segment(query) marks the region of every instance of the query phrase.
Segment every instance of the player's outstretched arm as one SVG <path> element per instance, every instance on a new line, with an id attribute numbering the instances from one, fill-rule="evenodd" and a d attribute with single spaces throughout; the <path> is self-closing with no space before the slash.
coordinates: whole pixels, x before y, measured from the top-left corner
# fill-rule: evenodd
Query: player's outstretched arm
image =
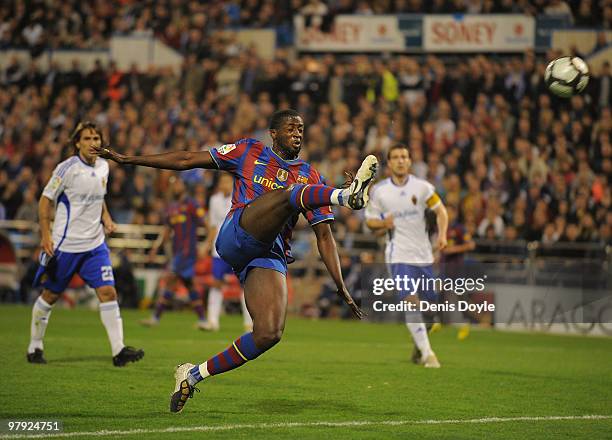
<path id="1" fill-rule="evenodd" d="M 99 156 L 125 165 L 129 164 L 133 165 L 144 166 L 155 168 L 177 170 L 186 170 L 195 168 L 216 169 L 218 168 L 209 151 L 200 151 L 196 152 L 188 151 L 178 151 L 142 156 L 129 156 L 121 154 L 108 147 L 101 147 L 96 149 Z"/>
<path id="2" fill-rule="evenodd" d="M 319 253 L 330 275 L 334 281 L 337 287 L 337 292 L 350 307 L 352 312 L 357 319 L 362 319 L 366 314 L 358 307 L 345 286 L 341 271 L 341 267 L 336 245 L 329 223 L 325 222 L 316 224 L 312 226 L 316 236 Z"/>

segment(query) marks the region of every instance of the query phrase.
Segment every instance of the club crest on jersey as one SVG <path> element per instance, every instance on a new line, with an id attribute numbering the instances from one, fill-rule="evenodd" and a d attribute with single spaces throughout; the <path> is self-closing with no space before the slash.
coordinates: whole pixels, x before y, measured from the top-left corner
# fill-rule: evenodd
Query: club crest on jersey
<path id="1" fill-rule="evenodd" d="M 57 190 L 61 184 L 62 178 L 58 176 L 54 176 L 51 181 L 50 185 L 50 189 L 53 191 Z"/>
<path id="2" fill-rule="evenodd" d="M 416 196 L 413 195 L 411 199 L 414 205 L 418 204 L 417 203 L 417 199 Z"/>
<path id="3" fill-rule="evenodd" d="M 297 183 L 303 184 L 307 184 L 308 182 L 308 177 L 302 175 L 298 175 L 296 181 L 297 179 Z"/>
<path id="4" fill-rule="evenodd" d="M 236 145 L 234 144 L 226 144 L 217 148 L 217 152 L 222 155 L 226 155 L 227 154 L 236 148 Z"/>
<path id="5" fill-rule="evenodd" d="M 288 177 L 288 173 L 287 171 L 283 169 L 279 169 L 277 172 L 277 179 L 282 182 L 283 182 L 287 181 Z"/>

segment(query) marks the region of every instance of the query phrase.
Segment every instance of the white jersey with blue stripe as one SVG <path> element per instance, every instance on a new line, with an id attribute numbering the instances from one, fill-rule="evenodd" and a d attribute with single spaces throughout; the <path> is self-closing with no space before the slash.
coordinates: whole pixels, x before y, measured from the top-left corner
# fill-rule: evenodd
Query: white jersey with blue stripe
<path id="1" fill-rule="evenodd" d="M 50 180 L 43 191 L 43 196 L 55 202 L 56 208 L 52 234 L 55 250 L 72 253 L 87 252 L 101 245 L 104 241 L 105 236 L 101 219 L 109 172 L 109 167 L 106 160 L 98 158 L 93 166 L 86 163 L 76 154 L 60 164 L 56 167 Z"/>
<path id="2" fill-rule="evenodd" d="M 435 208 L 440 202 L 433 185 L 426 181 L 418 178 L 410 174 L 403 185 L 397 185 L 389 178 L 383 180 L 372 186 L 370 193 L 370 201 L 366 209 L 366 219 L 383 219 L 393 215 L 394 221 L 394 229 L 388 232 L 385 257 L 387 263 L 424 264 L 430 265 L 434 262 L 431 243 L 426 229 L 425 210 L 429 208 Z"/>
<path id="3" fill-rule="evenodd" d="M 214 245 L 219 233 L 219 230 L 231 208 L 232 200 L 232 195 L 226 196 L 220 191 L 211 196 L 209 204 L 209 222 L 210 226 L 217 228 L 216 235 L 214 239 L 211 253 L 213 257 L 219 257 L 219 256 Z"/>

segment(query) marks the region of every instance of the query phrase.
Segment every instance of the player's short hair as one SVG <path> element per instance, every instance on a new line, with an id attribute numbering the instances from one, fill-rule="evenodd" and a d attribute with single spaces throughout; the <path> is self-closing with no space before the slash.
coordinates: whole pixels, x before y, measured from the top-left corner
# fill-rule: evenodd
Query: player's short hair
<path id="1" fill-rule="evenodd" d="M 290 109 L 285 110 L 281 110 L 274 112 L 270 120 L 269 128 L 272 130 L 276 130 L 279 129 L 283 121 L 288 118 L 295 117 L 302 117 L 296 110 Z"/>
<path id="2" fill-rule="evenodd" d="M 410 157 L 410 150 L 408 146 L 402 143 L 395 143 L 388 149 L 387 154 L 387 160 L 389 160 L 392 151 L 400 149 L 404 149 L 407 150 Z"/>
<path id="3" fill-rule="evenodd" d="M 100 137 L 102 146 L 106 145 L 104 139 L 102 132 L 94 122 L 88 121 L 83 121 L 78 123 L 75 129 L 71 135 L 68 144 L 72 147 L 75 154 L 78 154 L 78 149 L 76 145 L 80 138 L 81 134 L 84 130 L 89 129 L 94 130 Z"/>

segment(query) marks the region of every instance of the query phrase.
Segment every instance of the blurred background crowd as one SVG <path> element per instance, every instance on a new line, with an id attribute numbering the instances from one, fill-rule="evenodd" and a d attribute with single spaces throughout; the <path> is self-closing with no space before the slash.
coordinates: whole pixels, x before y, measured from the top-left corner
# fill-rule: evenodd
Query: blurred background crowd
<path id="1" fill-rule="evenodd" d="M 612 220 L 610 177 L 612 173 L 610 65 L 595 73 L 587 93 L 562 102 L 546 92 L 542 77 L 546 61 L 527 54 L 521 58 L 498 59 L 482 56 L 464 57 L 446 63 L 436 57 L 416 58 L 405 56 L 374 58 L 365 56 L 288 58 L 281 50 L 274 62 L 265 62 L 247 49 L 202 59 L 189 55 L 180 71 L 161 69 L 118 71 L 113 64 L 84 72 L 75 61 L 70 70 L 39 70 L 34 62 L 27 65 L 12 63 L 1 71 L 0 108 L 0 218 L 36 220 L 37 199 L 56 165 L 66 153 L 65 143 L 78 120 L 93 120 L 103 128 L 107 142 L 125 154 L 150 154 L 172 149 L 202 149 L 250 136 L 266 140 L 269 115 L 277 108 L 295 107 L 306 119 L 306 138 L 301 157 L 312 162 L 334 186 L 344 182 L 344 171 L 355 170 L 364 154 L 376 153 L 384 163 L 386 149 L 396 141 L 410 145 L 414 174 L 433 183 L 447 205 L 455 206 L 465 227 L 476 237 L 554 241 L 589 241 L 609 243 Z M 108 203 L 117 222 L 159 224 L 163 217 L 166 180 L 163 173 L 143 168 L 135 169 L 112 167 Z M 214 173 L 195 170 L 183 174 L 204 204 L 214 183 Z"/>
<path id="2" fill-rule="evenodd" d="M 328 26 L 337 14 L 462 13 L 524 13 L 532 15 L 542 14 L 568 17 L 575 27 L 599 27 L 612 30 L 612 2 L 608 0 L 537 0 L 533 1 L 489 0 L 335 0 L 213 0 L 207 1 L 163 0 L 19 0 L 0 2 L 0 48 L 17 45 L 31 48 L 33 55 L 37 56 L 47 48 L 103 48 L 108 46 L 108 39 L 113 34 L 129 34 L 154 35 L 182 53 L 195 53 L 204 57 L 215 50 L 213 31 L 238 27 L 262 28 L 291 26 L 294 13 L 321 17 L 323 27 Z"/>
<path id="3" fill-rule="evenodd" d="M 297 9 L 315 14 L 317 9 L 363 13 L 428 8 L 433 12 L 480 10 L 542 12 L 565 6 L 577 21 L 586 7 L 598 21 L 610 16 L 611 1 L 546 2 L 466 1 L 339 1 L 326 4 L 316 1 L 214 1 L 204 4 L 174 0 L 158 2 L 49 1 L 9 2 L 0 6 L 0 42 L 29 43 L 29 28 L 38 25 L 45 45 L 87 47 L 105 42 L 110 32 L 152 31 L 186 54 L 182 68 L 119 69 L 112 63 L 85 71 L 76 60 L 64 71 L 52 63 L 45 71 L 35 61 L 20 63 L 16 58 L 3 67 L 0 76 L 0 219 L 37 220 L 37 201 L 55 166 L 67 152 L 65 143 L 78 120 L 93 120 L 103 128 L 107 143 L 125 154 L 150 154 L 172 149 L 201 149 L 249 137 L 268 140 L 268 118 L 275 109 L 293 107 L 301 113 L 306 121 L 306 137 L 301 157 L 312 162 L 333 186 L 343 184 L 345 171 L 355 170 L 365 154 L 374 153 L 384 162 L 386 149 L 396 141 L 410 145 L 414 174 L 433 183 L 447 205 L 456 207 L 457 217 L 472 236 L 490 239 L 611 243 L 612 118 L 611 113 L 612 77 L 609 63 L 594 73 L 586 93 L 566 101 L 548 94 L 543 79 L 547 59 L 528 52 L 521 57 L 461 56 L 441 58 L 434 56 L 297 55 L 289 49 L 279 48 L 273 61 L 260 59 L 252 48 L 241 46 L 231 35 L 212 32 L 228 24 L 263 26 L 288 20 Z M 117 223 L 156 224 L 163 222 L 168 175 L 145 168 L 112 168 L 108 204 Z M 195 170 L 182 174 L 204 205 L 214 187 L 215 173 Z M 356 232 L 363 230 L 360 213 L 338 212 L 338 228 Z"/>

